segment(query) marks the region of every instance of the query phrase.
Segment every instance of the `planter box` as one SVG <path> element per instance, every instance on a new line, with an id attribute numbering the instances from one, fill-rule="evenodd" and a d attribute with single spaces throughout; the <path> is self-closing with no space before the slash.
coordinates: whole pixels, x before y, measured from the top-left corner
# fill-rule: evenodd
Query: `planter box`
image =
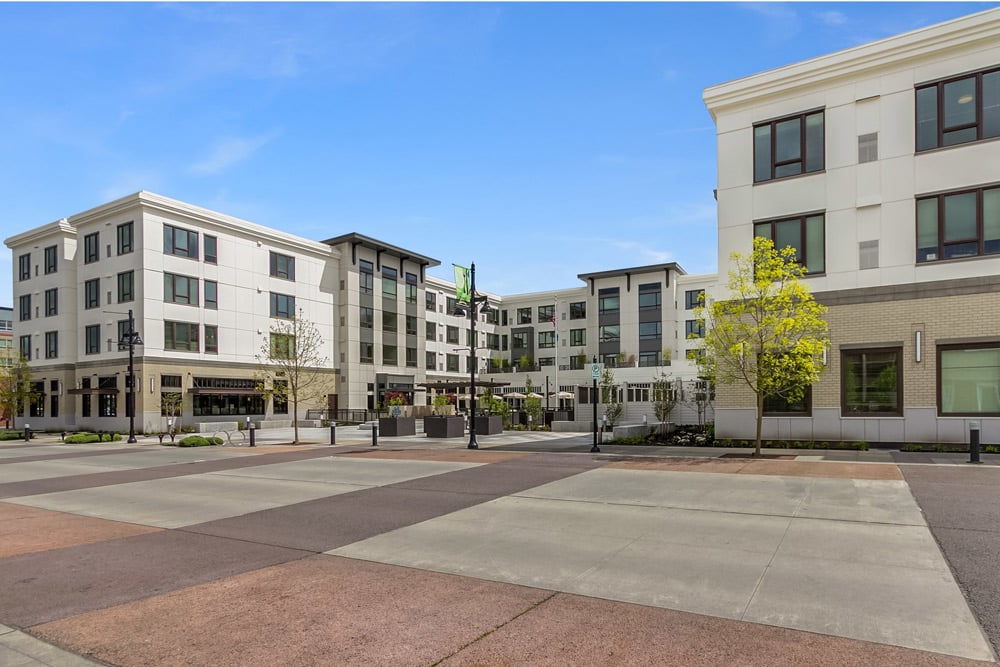
<path id="1" fill-rule="evenodd" d="M 502 433 L 503 429 L 503 416 L 479 416 L 475 418 L 475 426 L 477 435 L 493 435 Z"/>
<path id="2" fill-rule="evenodd" d="M 464 435 L 465 427 L 465 421 L 463 417 L 457 416 L 429 416 L 424 418 L 424 431 L 427 437 L 439 438 L 460 437 Z"/>
<path id="3" fill-rule="evenodd" d="M 379 435 L 389 437 L 395 436 L 416 435 L 416 419 L 413 417 L 399 417 L 397 418 L 380 418 L 378 423 Z"/>

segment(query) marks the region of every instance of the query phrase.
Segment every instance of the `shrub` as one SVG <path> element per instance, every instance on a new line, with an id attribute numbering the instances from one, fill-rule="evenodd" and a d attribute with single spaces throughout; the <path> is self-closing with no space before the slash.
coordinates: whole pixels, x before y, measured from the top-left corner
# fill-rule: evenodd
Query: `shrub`
<path id="1" fill-rule="evenodd" d="M 989 453 L 993 454 L 1000 453 L 1000 447 L 993 445 L 988 445 L 983 449 L 984 453 Z"/>
<path id="2" fill-rule="evenodd" d="M 206 437 L 198 435 L 191 435 L 184 438 L 177 443 L 178 446 L 183 447 L 197 447 L 204 446 L 219 445 L 223 443 L 222 437 Z"/>
<path id="3" fill-rule="evenodd" d="M 17 440 L 21 440 L 25 437 L 23 431 L 4 431 L 0 433 L 0 441 Z"/>
<path id="4" fill-rule="evenodd" d="M 908 443 L 901 448 L 901 451 L 908 452 L 916 452 L 923 451 L 923 446 L 918 444 Z"/>
<path id="5" fill-rule="evenodd" d="M 860 441 L 853 444 L 853 449 L 860 451 L 866 451 L 869 449 L 867 443 L 864 441 Z"/>

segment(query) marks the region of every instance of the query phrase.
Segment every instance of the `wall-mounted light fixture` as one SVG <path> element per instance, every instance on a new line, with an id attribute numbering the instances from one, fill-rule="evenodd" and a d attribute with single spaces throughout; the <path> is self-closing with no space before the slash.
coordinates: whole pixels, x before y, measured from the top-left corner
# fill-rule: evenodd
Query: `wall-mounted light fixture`
<path id="1" fill-rule="evenodd" d="M 826 343 L 823 344 L 822 353 L 822 363 L 824 367 L 828 364 L 827 347 Z"/>
<path id="2" fill-rule="evenodd" d="M 922 360 L 922 331 L 917 330 L 919 331 L 915 331 L 915 362 L 919 364 Z"/>

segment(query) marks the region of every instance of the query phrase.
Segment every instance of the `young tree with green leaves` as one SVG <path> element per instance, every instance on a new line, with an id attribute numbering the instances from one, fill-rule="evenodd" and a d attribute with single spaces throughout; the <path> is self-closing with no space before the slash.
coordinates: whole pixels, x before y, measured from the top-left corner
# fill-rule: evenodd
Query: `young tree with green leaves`
<path id="1" fill-rule="evenodd" d="M 615 377 L 612 369 L 606 367 L 602 372 L 600 381 L 601 389 L 601 402 L 605 404 L 605 421 L 608 426 L 612 430 L 622 416 L 623 411 L 623 407 L 619 399 L 619 392 L 615 382 Z"/>
<path id="2" fill-rule="evenodd" d="M 678 402 L 678 394 L 674 379 L 667 372 L 662 372 L 655 377 L 652 386 L 652 398 L 654 413 L 659 423 L 658 429 L 661 434 Z"/>
<path id="3" fill-rule="evenodd" d="M 806 269 L 798 262 L 795 248 L 789 247 L 778 250 L 769 239 L 757 237 L 750 257 L 734 251 L 730 257 L 735 266 L 728 274 L 728 298 L 697 307 L 694 314 L 705 326 L 704 353 L 699 362 L 703 374 L 715 384 L 743 384 L 756 396 L 756 418 L 755 457 L 760 457 L 763 406 L 766 398 L 779 396 L 791 401 L 801 400 L 809 386 L 816 382 L 822 369 L 822 354 L 827 343 L 826 308 L 815 301 L 807 285 L 800 280 Z"/>
<path id="4" fill-rule="evenodd" d="M 16 419 L 37 396 L 33 389 L 31 370 L 25 357 L 21 355 L 12 365 L 2 367 L 2 373 L 0 373 L 0 408 L 4 416 L 10 419 L 11 425 L 16 428 Z"/>
<path id="5" fill-rule="evenodd" d="M 257 390 L 273 399 L 290 403 L 294 433 L 293 444 L 299 441 L 298 417 L 300 404 L 319 404 L 334 388 L 333 376 L 328 372 L 329 359 L 321 354 L 326 344 L 315 324 L 304 317 L 302 309 L 299 309 L 295 317 L 287 320 L 278 319 L 272 320 L 271 328 L 263 342 L 257 357 L 259 367 L 256 374 Z"/>

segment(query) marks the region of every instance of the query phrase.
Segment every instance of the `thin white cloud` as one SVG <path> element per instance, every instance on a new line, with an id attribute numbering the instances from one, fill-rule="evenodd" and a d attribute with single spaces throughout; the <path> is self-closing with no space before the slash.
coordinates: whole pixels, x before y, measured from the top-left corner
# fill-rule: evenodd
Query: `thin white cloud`
<path id="1" fill-rule="evenodd" d="M 162 181 L 158 173 L 148 170 L 134 170 L 125 173 L 119 174 L 105 187 L 100 192 L 100 201 L 110 201 L 142 190 L 151 191 L 162 191 Z"/>
<path id="2" fill-rule="evenodd" d="M 842 13 L 837 11 L 824 11 L 826 12 L 821 12 L 816 15 L 820 21 L 828 26 L 835 27 L 841 26 L 846 24 L 848 20 L 846 16 Z"/>
<path id="3" fill-rule="evenodd" d="M 216 141 L 205 158 L 190 167 L 193 172 L 201 174 L 215 174 L 249 158 L 258 150 L 282 134 L 279 129 L 266 134 L 254 137 L 225 137 Z"/>
<path id="4" fill-rule="evenodd" d="M 792 8 L 782 3 L 767 3 L 751 2 L 737 5 L 762 17 L 767 21 L 766 34 L 770 41 L 782 41 L 800 32 L 800 19 L 798 13 Z"/>

